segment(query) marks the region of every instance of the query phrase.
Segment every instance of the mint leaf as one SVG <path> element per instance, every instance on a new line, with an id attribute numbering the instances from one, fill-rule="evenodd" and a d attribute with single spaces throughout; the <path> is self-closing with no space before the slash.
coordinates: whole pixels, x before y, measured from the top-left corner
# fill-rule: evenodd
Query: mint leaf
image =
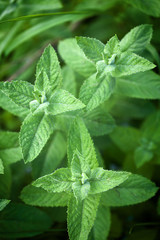
<path id="1" fill-rule="evenodd" d="M 78 45 L 75 39 L 68 39 L 61 41 L 59 44 L 58 49 L 61 56 L 67 65 L 71 67 L 74 71 L 80 74 L 81 76 L 88 77 L 92 74 L 96 72 L 96 70 L 95 66 L 91 61 L 87 59 L 85 55 L 81 49 Z"/>
<path id="2" fill-rule="evenodd" d="M 74 95 L 75 97 L 77 94 L 77 85 L 75 73 L 72 69 L 72 68 L 66 65 L 66 66 L 63 67 L 62 70 L 63 81 L 62 88 L 67 91 Z"/>
<path id="3" fill-rule="evenodd" d="M 49 46 L 45 48 L 44 52 L 41 57 L 37 65 L 36 72 L 35 90 L 42 92 L 43 91 L 45 92 L 46 96 L 50 97 L 53 91 L 57 88 L 61 86 L 62 80 L 62 75 L 61 70 L 57 56 L 56 52 L 55 51 L 51 45 L 49 45 Z"/>
<path id="4" fill-rule="evenodd" d="M 78 201 L 80 201 L 84 200 L 87 196 L 90 190 L 90 184 L 88 180 L 89 178 L 90 172 L 91 172 L 89 164 L 87 164 L 85 160 L 81 154 L 76 150 L 74 155 L 73 158 L 71 165 L 72 176 L 72 180 L 73 178 L 75 182 L 72 184 L 72 188 L 74 195 Z"/>
<path id="5" fill-rule="evenodd" d="M 109 208 L 105 206 L 100 203 L 98 209 L 96 217 L 92 231 L 92 234 L 95 240 L 106 240 L 109 234 L 110 227 L 111 223 L 110 209 Z"/>
<path id="6" fill-rule="evenodd" d="M 62 132 L 58 132 L 58 131 L 54 134 L 53 138 L 51 138 L 47 144 L 47 145 L 41 153 L 35 160 L 36 161 L 32 162 L 32 172 L 35 179 L 41 176 L 51 173 L 58 167 L 59 167 L 66 154 L 66 140 Z"/>
<path id="7" fill-rule="evenodd" d="M 49 192 L 59 192 L 68 191 L 70 192 L 72 188 L 72 184 L 73 182 L 71 178 L 71 173 L 70 169 L 66 168 L 61 168 L 57 170 L 54 173 L 46 175 L 38 179 L 32 183 L 33 186 L 40 187 Z"/>
<path id="8" fill-rule="evenodd" d="M 104 79 L 97 80 L 96 77 L 96 75 L 95 74 L 91 76 L 85 81 L 81 87 L 79 97 L 82 102 L 86 105 L 86 109 L 87 111 L 91 111 L 95 108 L 97 107 L 111 96 L 112 93 L 115 85 L 115 81 L 112 77 L 108 76 L 100 76 Z"/>
<path id="9" fill-rule="evenodd" d="M 119 185 L 123 182 L 129 177 L 130 173 L 126 172 L 118 172 L 109 170 L 105 170 L 101 168 L 96 168 L 91 171 L 90 180 L 91 189 L 90 190 L 90 194 L 95 194 L 107 191 Z"/>
<path id="10" fill-rule="evenodd" d="M 160 76 L 155 73 L 151 71 L 148 71 L 143 73 L 143 72 L 131 75 L 126 77 L 121 78 L 120 77 L 116 83 L 116 87 L 115 92 L 124 96 L 125 96 L 143 99 L 159 99 L 160 97 Z"/>
<path id="11" fill-rule="evenodd" d="M 148 162 L 152 159 L 154 155 L 152 151 L 147 149 L 145 149 L 141 146 L 137 148 L 134 153 L 134 159 L 135 163 L 138 168 L 140 167 L 147 162 Z"/>
<path id="12" fill-rule="evenodd" d="M 114 36 L 109 40 L 105 46 L 104 51 L 104 58 L 107 64 L 113 64 L 115 60 L 116 55 L 120 53 L 120 46 L 119 41 L 116 35 Z"/>
<path id="13" fill-rule="evenodd" d="M 10 200 L 4 199 L 0 199 L 0 211 L 2 211 L 10 202 Z"/>
<path id="14" fill-rule="evenodd" d="M 0 174 L 3 174 L 4 172 L 4 168 L 3 163 L 1 158 L 0 161 Z"/>
<path id="15" fill-rule="evenodd" d="M 11 132 L 1 131 L 0 134 L 0 157 L 4 163 L 9 164 L 14 163 L 22 159 L 22 154 L 21 149 L 19 145 L 19 134 L 15 132 Z"/>
<path id="16" fill-rule="evenodd" d="M 34 101 L 33 90 L 33 85 L 28 82 L 24 81 L 13 81 L 11 82 L 5 82 L 2 84 L 0 84 L 0 90 L 4 92 L 7 96 L 8 95 L 11 100 L 16 104 L 21 107 L 29 109 L 29 104 L 33 99 Z"/>
<path id="17" fill-rule="evenodd" d="M 78 151 L 82 156 L 85 160 L 85 163 L 89 165 L 91 169 L 99 166 L 96 158 L 96 155 L 93 143 L 91 138 L 82 119 L 78 118 L 76 119 L 75 119 L 71 125 L 69 132 L 68 141 L 68 164 L 70 167 L 76 148 Z"/>
<path id="18" fill-rule="evenodd" d="M 19 105 L 15 104 L 16 103 L 12 101 L 7 94 L 0 90 L 0 107 L 13 114 L 14 115 L 18 116 L 23 118 L 27 116 L 28 113 L 29 115 L 29 109 L 27 108 L 20 107 Z M 0 84 L 0 88 L 1 90 L 3 84 L 1 81 Z"/>
<path id="19" fill-rule="evenodd" d="M 68 214 L 67 218 L 68 230 L 70 240 L 86 240 L 88 239 L 88 235 L 94 223 L 94 221 L 96 217 L 96 213 L 98 208 L 100 197 L 100 195 L 98 194 L 96 195 L 91 195 L 82 201 L 77 203 L 76 199 L 73 196 L 70 200 L 68 206 Z"/>
<path id="20" fill-rule="evenodd" d="M 47 108 L 47 112 L 53 115 L 56 115 L 64 112 L 71 111 L 79 109 L 86 107 L 85 106 L 80 100 L 76 99 L 73 95 L 68 92 L 64 90 L 60 89 L 60 90 L 55 91 L 52 95 L 49 101 L 49 106 Z"/>
<path id="21" fill-rule="evenodd" d="M 94 63 L 95 63 L 100 60 L 102 60 L 102 55 L 104 48 L 104 44 L 98 40 L 93 38 L 85 37 L 76 37 L 77 42 L 79 46 L 83 51 L 86 57 Z"/>
<path id="22" fill-rule="evenodd" d="M 75 197 L 78 202 L 81 201 L 83 201 L 88 196 L 90 189 L 90 184 L 91 183 L 87 182 L 83 184 L 79 181 L 77 181 L 72 184 L 72 189 Z"/>
<path id="23" fill-rule="evenodd" d="M 22 125 L 20 132 L 20 144 L 22 148 L 22 151 L 24 159 L 26 163 L 32 161 L 37 157 L 49 138 L 51 133 L 53 132 L 53 118 L 50 116 L 44 114 L 44 113 L 40 113 L 35 115 L 30 114 L 27 116 Z"/>
<path id="24" fill-rule="evenodd" d="M 131 174 L 127 180 L 117 187 L 108 191 L 107 192 L 102 194 L 102 200 L 104 205 L 107 206 L 122 206 L 136 204 L 142 202 L 143 202 L 154 196 L 158 189 L 155 184 L 148 179 L 139 175 L 133 174 Z"/>
<path id="25" fill-rule="evenodd" d="M 122 127 L 118 126 L 120 127 L 116 127 L 114 131 L 110 134 L 110 136 L 113 142 L 124 152 L 129 152 L 134 151 L 137 146 L 138 146 L 140 137 L 141 137 L 141 134 L 139 130 L 135 128 L 131 127 Z"/>
<path id="26" fill-rule="evenodd" d="M 62 207 L 67 206 L 68 201 L 70 196 L 69 194 L 63 192 L 59 193 L 58 192 L 54 193 L 53 192 L 49 192 L 41 188 L 36 187 L 31 185 L 29 185 L 22 189 L 22 191 L 20 197 L 25 203 L 30 205 L 42 207 L 58 207 L 58 206 Z"/>
<path id="27" fill-rule="evenodd" d="M 127 75 L 131 75 L 131 74 L 139 72 L 143 72 L 154 68 L 155 66 L 154 64 L 143 58 L 133 53 L 129 52 L 124 52 L 116 58 L 115 64 L 115 68 L 112 74 L 115 77 L 119 77 Z"/>
<path id="28" fill-rule="evenodd" d="M 89 112 L 84 113 L 83 115 L 83 119 L 85 123 L 87 128 L 92 136 L 100 136 L 111 133 L 114 129 L 116 125 L 115 122 L 115 121 L 111 115 L 106 111 L 107 110 L 101 107 L 98 107 Z"/>
<path id="29" fill-rule="evenodd" d="M 126 34 L 120 42 L 120 45 L 121 51 L 130 51 L 136 53 L 138 53 L 144 50 L 148 44 L 149 44 L 152 37 L 152 26 L 148 24 L 144 24 L 139 26 L 138 26 L 134 28 L 128 33 Z"/>

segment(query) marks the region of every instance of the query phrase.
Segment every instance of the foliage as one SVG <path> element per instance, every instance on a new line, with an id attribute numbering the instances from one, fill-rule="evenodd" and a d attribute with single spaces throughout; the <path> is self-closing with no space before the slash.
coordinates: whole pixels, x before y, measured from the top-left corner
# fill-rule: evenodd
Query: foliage
<path id="1" fill-rule="evenodd" d="M 160 112 L 159 108 L 160 90 L 159 26 L 160 8 L 158 0 L 146 1 L 137 0 L 132 2 L 127 0 L 98 1 L 74 0 L 69 1 L 52 0 L 26 1 L 22 0 L 2 1 L 0 3 L 0 59 L 1 63 L 0 102 L 0 213 L 0 239 L 18 239 L 29 238 L 36 239 L 36 234 L 41 239 L 97 240 L 132 239 L 142 239 L 147 236 L 151 239 L 157 239 L 159 235 L 158 229 L 160 208 L 160 198 L 158 194 L 160 162 Z M 145 226 L 155 226 L 148 230 Z M 142 231 L 135 227 L 142 226 Z"/>

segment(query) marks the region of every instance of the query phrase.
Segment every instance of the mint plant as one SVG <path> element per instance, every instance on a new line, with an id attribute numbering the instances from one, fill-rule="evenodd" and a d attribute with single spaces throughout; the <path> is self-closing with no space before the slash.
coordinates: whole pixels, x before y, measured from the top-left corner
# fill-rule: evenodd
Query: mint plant
<path id="1" fill-rule="evenodd" d="M 151 71 L 156 67 L 144 52 L 149 45 L 152 35 L 152 27 L 148 23 L 134 28 L 120 41 L 116 34 L 105 44 L 94 38 L 84 37 L 62 40 L 59 45 L 58 50 L 66 65 L 61 69 L 56 52 L 50 44 L 46 47 L 36 66 L 36 79 L 34 85 L 28 81 L 18 80 L 0 82 L 0 93 L 4 102 L 8 101 L 8 107 L 4 103 L 4 108 L 19 117 L 22 122 L 19 133 L 11 131 L 0 131 L 0 179 L 2 183 L 0 187 L 0 228 L 0 237 L 16 238 L 31 237 L 47 231 L 51 228 L 55 215 L 55 207 L 67 207 L 67 227 L 70 240 L 106 240 L 109 234 L 111 223 L 111 207 L 129 206 L 143 202 L 155 196 L 158 189 L 155 183 L 145 177 L 123 168 L 122 159 L 125 155 L 138 169 L 152 160 L 159 164 L 159 111 L 155 111 L 154 107 L 148 112 L 140 116 L 148 116 L 139 128 L 132 126 L 132 113 L 128 113 L 127 121 L 123 115 L 123 103 L 121 116 L 115 120 L 114 107 L 119 105 L 124 98 L 159 99 L 159 85 L 160 79 L 157 73 Z M 23 170 L 14 180 L 12 186 L 11 177 L 15 169 L 14 164 Z M 110 147 L 108 158 L 104 160 L 101 153 Z M 15 186 L 20 199 L 10 193 Z M 115 158 L 119 165 L 109 164 L 112 158 Z M 44 208 L 51 207 L 50 213 Z M 19 229 L 13 225 L 20 223 Z M 106 143 L 107 148 L 103 149 Z"/>
<path id="2" fill-rule="evenodd" d="M 48 46 L 45 51 L 37 65 L 35 86 L 34 86 L 27 82 L 19 81 L 8 83 L 1 84 L 1 91 L 8 95 L 11 100 L 18 105 L 28 110 L 28 114 L 23 123 L 20 133 L 20 144 L 22 148 L 22 151 L 25 162 L 29 162 L 33 160 L 40 152 L 42 148 L 43 148 L 54 128 L 54 121 L 53 116 L 64 112 L 83 108 L 84 104 L 82 103 L 69 93 L 59 88 L 61 84 L 62 79 L 61 72 L 57 57 L 54 51 L 51 46 Z"/>

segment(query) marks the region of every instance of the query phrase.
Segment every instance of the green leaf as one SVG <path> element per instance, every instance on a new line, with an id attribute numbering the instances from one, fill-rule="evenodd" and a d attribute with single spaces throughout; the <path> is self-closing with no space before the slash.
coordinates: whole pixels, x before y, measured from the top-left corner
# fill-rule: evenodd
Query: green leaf
<path id="1" fill-rule="evenodd" d="M 146 146 L 148 150 L 153 150 L 157 147 L 153 145 L 156 145 L 160 143 L 160 112 L 159 110 L 154 112 L 150 115 L 149 115 L 143 123 L 141 128 L 142 134 L 142 140 Z"/>
<path id="2" fill-rule="evenodd" d="M 148 24 L 144 24 L 139 26 L 138 26 L 134 28 L 128 33 L 124 36 L 120 43 L 121 52 L 122 51 L 130 51 L 136 53 L 138 53 L 144 50 L 148 44 L 149 44 L 152 37 L 152 26 Z"/>
<path id="3" fill-rule="evenodd" d="M 146 1 L 148 0 L 133 0 L 135 1 L 126 0 L 128 4 L 129 3 L 130 4 L 141 11 L 151 16 L 158 17 L 160 17 L 160 1 L 158 0 Z"/>
<path id="4" fill-rule="evenodd" d="M 0 83 L 0 88 L 5 94 L 9 96 L 9 97 L 13 102 L 19 106 L 24 108 L 28 108 L 29 110 L 29 104 L 33 99 L 34 101 L 33 90 L 33 85 L 28 82 L 24 81 L 14 81 L 10 82 L 4 82 L 2 86 Z"/>
<path id="5" fill-rule="evenodd" d="M 85 55 L 78 45 L 75 39 L 65 39 L 67 40 L 60 41 L 58 48 L 60 54 L 63 59 L 67 65 L 68 65 L 75 71 L 81 75 L 85 77 L 89 77 L 92 74 L 96 72 L 96 70 L 95 66 L 91 61 L 87 59 Z"/>
<path id="6" fill-rule="evenodd" d="M 135 204 L 146 201 L 147 200 L 154 196 L 158 189 L 155 184 L 148 179 L 139 175 L 133 174 L 129 176 L 129 178 L 127 180 L 117 187 L 108 191 L 107 192 L 102 194 L 102 201 L 105 206 L 122 206 Z"/>
<path id="7" fill-rule="evenodd" d="M 96 158 L 96 155 L 93 143 L 91 138 L 82 119 L 78 118 L 76 119 L 75 119 L 71 125 L 69 132 L 68 141 L 68 164 L 70 167 L 76 148 L 85 160 L 86 164 L 88 164 L 89 165 L 91 169 L 99 166 Z"/>
<path id="8" fill-rule="evenodd" d="M 96 217 L 96 213 L 98 208 L 100 197 L 100 195 L 93 195 L 88 197 L 82 201 L 77 203 L 76 198 L 72 197 L 69 202 L 68 209 L 68 214 L 67 218 L 68 230 L 70 240 L 86 240 L 88 239 L 88 235 L 94 223 L 94 221 Z"/>
<path id="9" fill-rule="evenodd" d="M 85 106 L 80 100 L 76 99 L 73 95 L 66 91 L 62 89 L 58 90 L 57 89 L 51 97 L 49 102 L 49 106 L 47 108 L 47 112 L 53 115 L 56 115 L 64 112 L 78 110 L 76 109 L 81 109 L 85 107 Z"/>
<path id="10" fill-rule="evenodd" d="M 9 204 L 11 200 L 4 199 L 0 199 L 0 211 L 1 211 Z"/>
<path id="11" fill-rule="evenodd" d="M 54 173 L 46 175 L 38 179 L 32 183 L 33 186 L 40 187 L 49 192 L 60 192 L 67 191 L 71 192 L 72 188 L 72 184 L 73 182 L 71 178 L 71 173 L 70 169 L 66 168 L 61 168 L 57 170 Z"/>
<path id="12" fill-rule="evenodd" d="M 54 27 L 69 21 L 75 20 L 83 17 L 84 19 L 85 15 L 77 15 L 77 16 L 73 14 L 59 13 L 55 13 L 55 12 L 51 14 L 53 15 L 57 15 L 60 14 L 63 16 L 55 16 L 55 17 L 48 20 L 43 21 L 41 22 L 37 22 L 39 23 L 35 25 L 22 32 L 14 38 L 6 50 L 6 53 L 7 55 L 16 48 L 23 43 L 27 41 L 37 35 L 42 33 L 47 30 Z M 34 15 L 21 17 L 14 19 L 7 20 L 9 21 L 13 21 L 26 20 L 30 17 L 32 18 L 40 16 L 39 15 L 38 13 L 38 16 Z M 44 16 L 44 12 L 41 16 L 43 17 Z"/>
<path id="13" fill-rule="evenodd" d="M 91 76 L 90 76 L 83 84 L 80 90 L 80 94 L 79 97 L 82 102 L 86 105 L 86 109 L 87 111 L 91 111 L 102 103 L 109 98 L 113 91 L 115 85 L 115 81 L 112 77 L 108 76 L 105 76 L 102 81 L 96 79 L 96 75 L 95 74 Z"/>
<path id="14" fill-rule="evenodd" d="M 57 131 L 51 140 L 46 147 L 38 157 L 32 164 L 32 171 L 34 178 L 37 178 L 44 175 L 51 173 L 58 167 L 59 167 L 66 154 L 66 140 L 62 133 Z"/>
<path id="15" fill-rule="evenodd" d="M 53 132 L 53 117 L 44 114 L 44 113 L 40 113 L 36 115 L 33 115 L 31 114 L 27 116 L 22 125 L 20 132 L 20 144 L 22 148 L 22 151 L 24 159 L 26 163 L 29 162 L 33 161 L 39 154 L 49 138 L 51 133 Z"/>
<path id="16" fill-rule="evenodd" d="M 130 97 L 145 99 L 159 99 L 160 97 L 160 77 L 155 73 L 151 71 L 147 71 L 147 72 L 138 73 L 133 75 L 121 78 L 119 78 L 116 84 L 116 87 L 115 92 L 122 95 Z"/>
<path id="17" fill-rule="evenodd" d="M 59 193 L 58 192 L 54 193 L 49 192 L 41 188 L 38 188 L 31 185 L 29 185 L 22 189 L 22 191 L 20 197 L 25 203 L 30 205 L 42 207 L 62 207 L 67 206 L 67 205 L 69 198 L 69 194 L 63 192 Z"/>
<path id="18" fill-rule="evenodd" d="M 72 188 L 74 195 L 78 201 L 82 201 L 83 200 L 87 197 L 90 190 L 90 184 L 88 180 L 90 172 L 90 167 L 88 163 L 85 160 L 81 154 L 76 150 L 74 155 L 73 158 L 71 165 L 72 178 L 74 181 L 73 185 L 72 183 Z"/>
<path id="19" fill-rule="evenodd" d="M 83 115 L 83 119 L 85 123 L 87 128 L 92 136 L 100 136 L 111 133 L 112 132 L 116 125 L 115 126 L 115 121 L 113 118 L 105 109 L 98 107 L 98 108 L 91 110 L 93 111 L 88 112 Z"/>
<path id="20" fill-rule="evenodd" d="M 102 60 L 103 56 L 102 54 L 104 49 L 104 44 L 98 40 L 93 38 L 83 37 L 76 37 L 77 43 L 84 53 L 86 57 L 94 63 L 98 62 L 96 61 Z"/>
<path id="21" fill-rule="evenodd" d="M 127 75 L 130 75 L 138 72 L 142 72 L 155 68 L 155 65 L 142 57 L 139 56 L 133 53 L 129 52 L 124 52 L 116 58 L 115 64 L 115 68 L 112 74 L 115 77 L 119 77 Z"/>
<path id="22" fill-rule="evenodd" d="M 35 91 L 37 90 L 41 92 L 44 92 L 47 96 L 47 94 L 50 95 L 46 97 L 50 97 L 54 90 L 60 86 L 61 86 L 62 80 L 62 75 L 61 70 L 57 56 L 56 52 L 55 51 L 51 45 L 47 46 L 49 47 L 46 47 L 37 65 L 36 72 Z"/>
<path id="23" fill-rule="evenodd" d="M 81 177 L 83 173 L 88 174 L 86 173 L 90 174 L 90 167 L 88 163 L 86 161 L 84 157 L 80 154 L 78 150 L 75 150 L 75 152 L 73 156 L 73 159 L 71 163 L 71 167 L 72 177 L 75 178 Z"/>
<path id="24" fill-rule="evenodd" d="M 4 172 L 4 168 L 3 163 L 1 158 L 0 161 L 0 174 L 3 174 Z"/>
<path id="25" fill-rule="evenodd" d="M 114 62 L 116 55 L 120 53 L 120 47 L 119 40 L 116 35 L 110 39 L 105 46 L 104 51 L 104 58 L 106 62 L 106 64 L 112 64 L 110 63 Z"/>
<path id="26" fill-rule="evenodd" d="M 27 2 L 24 0 L 21 3 L 21 8 L 26 10 L 31 9 L 32 11 L 36 11 L 37 13 L 37 11 L 52 10 L 62 8 L 62 5 L 60 1 L 58 0 L 52 0 L 54 1 L 46 0 L 34 0 L 34 2 L 31 0 L 27 0 Z"/>
<path id="27" fill-rule="evenodd" d="M 123 182 L 129 177 L 130 173 L 126 172 L 114 171 L 109 170 L 105 170 L 102 168 L 97 168 L 93 170 L 92 169 L 89 181 L 91 186 L 90 193 L 91 194 L 95 194 L 104 192 L 115 187 L 119 185 Z"/>
<path id="28" fill-rule="evenodd" d="M 14 203 L 14 204 L 10 203 L 3 211 L 0 218 L 0 237 L 3 238 L 10 238 L 8 239 L 17 238 L 29 237 L 34 236 L 40 234 L 48 230 L 53 222 L 51 220 L 46 213 L 34 207 L 33 207 L 18 203 Z"/>
<path id="29" fill-rule="evenodd" d="M 22 155 L 21 148 L 20 149 L 19 144 L 18 137 L 19 139 L 19 134 L 15 132 L 11 132 L 1 131 L 0 134 L 0 157 L 5 163 L 10 164 L 18 161 L 22 159 Z"/>
<path id="30" fill-rule="evenodd" d="M 138 129 L 131 127 L 122 127 L 118 126 L 120 127 L 116 127 L 114 131 L 110 134 L 110 136 L 112 140 L 122 151 L 128 153 L 126 152 L 134 151 L 137 146 L 138 146 L 139 140 L 141 136 L 140 131 Z"/>
<path id="31" fill-rule="evenodd" d="M 16 104 L 10 99 L 8 95 L 0 90 L 0 107 L 13 114 L 14 115 L 18 116 L 23 118 L 24 117 L 28 115 L 29 113 L 29 109 L 21 107 Z M 0 83 L 0 89 L 1 87 L 1 83 L 3 84 L 1 81 Z"/>
<path id="32" fill-rule="evenodd" d="M 134 159 L 135 163 L 138 168 L 140 167 L 151 160 L 152 160 L 152 159 L 154 155 L 152 151 L 147 149 L 145 149 L 141 146 L 137 148 L 134 153 Z"/>
<path id="33" fill-rule="evenodd" d="M 81 201 L 83 201 L 87 197 L 90 190 L 90 184 L 91 183 L 87 182 L 83 184 L 79 181 L 77 181 L 72 184 L 72 189 L 75 197 L 78 202 Z"/>
<path id="34" fill-rule="evenodd" d="M 66 67 L 65 65 L 62 69 L 63 83 L 62 88 L 67 91 L 74 95 L 75 97 L 77 94 L 77 85 L 75 77 L 75 73 L 74 72 L 70 67 L 66 65 Z"/>
<path id="35" fill-rule="evenodd" d="M 98 208 L 98 209 L 96 217 L 92 231 L 92 233 L 94 240 L 106 240 L 109 234 L 110 227 L 111 223 L 110 214 L 110 209 L 107 207 L 101 204 L 100 204 Z"/>

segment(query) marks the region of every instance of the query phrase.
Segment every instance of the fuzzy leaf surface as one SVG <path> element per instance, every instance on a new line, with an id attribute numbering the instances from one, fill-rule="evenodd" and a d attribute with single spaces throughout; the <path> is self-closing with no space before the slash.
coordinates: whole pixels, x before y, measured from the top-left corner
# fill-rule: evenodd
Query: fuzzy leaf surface
<path id="1" fill-rule="evenodd" d="M 96 155 L 93 143 L 91 138 L 84 123 L 82 119 L 78 118 L 74 120 L 71 126 L 69 131 L 68 142 L 68 164 L 70 167 L 76 148 L 85 160 L 86 164 L 88 164 L 91 169 L 99 166 L 96 158 Z"/>
<path id="2" fill-rule="evenodd" d="M 100 197 L 100 195 L 96 194 L 98 195 L 91 195 L 79 203 L 77 204 L 76 198 L 72 197 L 69 202 L 68 207 L 68 214 L 67 218 L 68 230 L 70 240 L 87 240 L 88 238 L 89 233 L 94 223 L 94 221 L 96 217 L 96 213 L 98 208 Z"/>
<path id="3" fill-rule="evenodd" d="M 30 162 L 34 160 L 37 157 L 49 138 L 51 133 L 53 132 L 53 125 L 54 125 L 52 117 L 43 113 L 40 113 L 35 115 L 29 114 L 24 121 L 21 128 L 20 133 L 20 144 L 22 148 L 22 151 L 25 162 Z"/>
<path id="4" fill-rule="evenodd" d="M 108 191 L 107 192 L 102 194 L 102 200 L 104 205 L 107 206 L 122 206 L 135 204 L 146 201 L 147 200 L 154 196 L 158 189 L 155 184 L 148 179 L 139 175 L 133 174 L 131 174 L 128 179 L 117 187 Z"/>
<path id="5" fill-rule="evenodd" d="M 38 179 L 32 183 L 33 186 L 40 187 L 49 192 L 56 192 L 71 191 L 72 189 L 72 185 L 73 181 L 71 179 L 71 170 L 68 168 L 61 168 L 57 170 L 54 173 L 46 175 Z"/>
<path id="6" fill-rule="evenodd" d="M 0 90 L 4 92 L 7 96 L 8 95 L 11 100 L 16 104 L 21 107 L 29 109 L 29 103 L 33 100 L 34 100 L 33 92 L 34 88 L 33 85 L 28 82 L 24 81 L 14 81 L 10 82 L 5 82 L 2 84 L 0 84 Z"/>
<path id="7" fill-rule="evenodd" d="M 125 52 L 118 56 L 115 62 L 115 69 L 112 73 L 113 76 L 115 77 L 119 77 L 129 75 L 140 72 L 143 72 L 155 68 L 155 65 L 146 59 L 135 54 L 130 52 Z"/>
<path id="8" fill-rule="evenodd" d="M 66 91 L 62 89 L 56 91 L 55 92 L 51 97 L 49 102 L 49 106 L 47 108 L 48 113 L 53 114 L 51 115 L 56 115 L 64 112 L 71 111 L 84 108 L 85 106 L 80 100 L 76 99 L 73 95 Z"/>
<path id="9" fill-rule="evenodd" d="M 35 90 L 37 90 L 41 92 L 43 91 L 50 96 L 54 90 L 60 86 L 61 86 L 62 78 L 61 68 L 60 67 L 56 52 L 55 51 L 51 45 L 49 45 L 49 46 L 45 48 L 44 52 L 41 57 L 37 65 L 36 72 Z"/>
<path id="10" fill-rule="evenodd" d="M 100 60 L 102 60 L 102 55 L 104 48 L 104 44 L 98 40 L 93 38 L 85 37 L 76 37 L 77 42 L 79 46 L 83 51 L 86 57 L 94 63 L 95 63 Z"/>
<path id="11" fill-rule="evenodd" d="M 94 238 L 94 240 L 106 240 L 109 234 L 110 227 L 111 223 L 110 215 L 110 211 L 109 207 L 107 207 L 101 204 L 99 204 L 99 205 L 96 217 L 92 231 L 92 234 Z"/>
<path id="12" fill-rule="evenodd" d="M 84 53 L 78 45 L 75 39 L 67 39 L 60 42 L 58 48 L 59 51 L 61 56 L 67 65 L 68 65 L 76 72 L 85 77 L 88 77 L 97 71 L 96 70 L 94 63 L 87 59 Z"/>
<path id="13" fill-rule="evenodd" d="M 107 170 L 105 170 L 101 168 L 97 168 L 91 171 L 90 182 L 91 187 L 90 192 L 90 194 L 95 194 L 107 191 L 119 185 L 123 182 L 129 177 L 130 173 L 126 172 L 122 172 Z"/>
<path id="14" fill-rule="evenodd" d="M 155 73 L 151 71 L 146 71 L 148 72 L 143 72 L 131 75 L 132 76 L 122 77 L 124 78 L 119 78 L 116 84 L 116 87 L 115 92 L 124 96 L 135 98 L 146 99 L 159 99 L 160 97 L 160 77 Z"/>
<path id="15" fill-rule="evenodd" d="M 138 53 L 144 50 L 148 44 L 149 44 L 152 37 L 152 26 L 148 24 L 145 24 L 138 26 L 132 29 L 131 30 L 131 31 L 124 36 L 120 43 L 121 52 L 122 51 L 130 51 L 136 53 Z"/>
<path id="16" fill-rule="evenodd" d="M 23 189 L 20 196 L 21 200 L 23 200 L 26 204 L 35 206 L 44 207 L 62 207 L 67 206 L 67 205 L 69 198 L 69 194 L 63 192 L 59 193 L 58 192 L 54 193 L 49 192 L 41 188 L 38 188 L 34 186 L 30 185 L 29 185 L 24 188 Z"/>
<path id="17" fill-rule="evenodd" d="M 19 148 L 19 143 L 18 139 L 19 135 L 17 132 L 13 132 L 1 131 L 0 134 L 0 157 L 4 162 L 8 164 L 16 162 L 22 159 L 22 154 L 20 146 Z"/>
<path id="18" fill-rule="evenodd" d="M 100 81 L 96 79 L 96 75 L 95 74 L 91 76 L 83 83 L 83 84 L 80 90 L 80 94 L 79 97 L 80 99 L 86 106 L 87 111 L 91 111 L 102 103 L 109 98 L 113 90 L 115 84 L 113 78 L 104 76 L 104 78 Z"/>

